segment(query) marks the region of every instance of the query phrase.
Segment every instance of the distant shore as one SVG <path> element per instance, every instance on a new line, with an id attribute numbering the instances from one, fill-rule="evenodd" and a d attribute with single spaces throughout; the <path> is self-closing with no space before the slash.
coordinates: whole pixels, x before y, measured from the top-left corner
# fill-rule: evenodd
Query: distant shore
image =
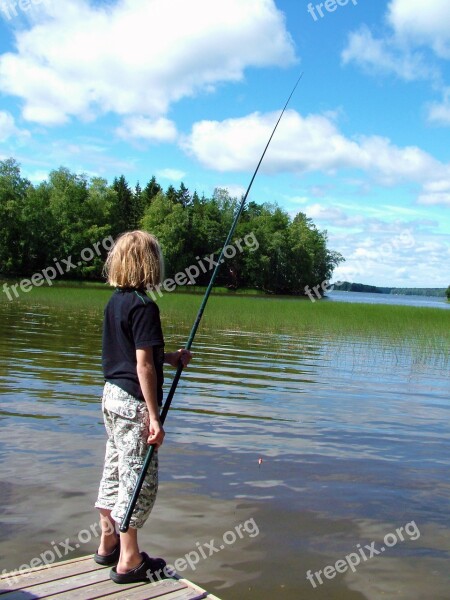
<path id="1" fill-rule="evenodd" d="M 336 291 L 348 292 L 369 293 L 382 294 L 403 295 L 426 296 L 430 297 L 434 296 L 439 297 L 446 297 L 446 288 L 406 288 L 394 287 L 374 286 L 366 284 L 349 282 L 345 281 L 346 282 L 338 282 L 334 284 Z"/>

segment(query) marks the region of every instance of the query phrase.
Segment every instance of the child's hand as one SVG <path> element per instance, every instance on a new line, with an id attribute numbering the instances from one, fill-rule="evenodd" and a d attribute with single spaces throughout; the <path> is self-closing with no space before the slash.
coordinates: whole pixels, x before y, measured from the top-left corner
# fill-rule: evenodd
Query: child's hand
<path id="1" fill-rule="evenodd" d="M 184 367 L 188 366 L 192 358 L 192 353 L 188 350 L 184 349 L 180 349 L 175 353 L 177 356 L 177 365 L 180 359 Z"/>
<path id="2" fill-rule="evenodd" d="M 157 448 L 161 446 L 163 442 L 165 434 L 163 427 L 159 420 L 151 420 L 149 428 L 149 435 L 147 441 L 148 445 L 155 445 Z"/>
<path id="3" fill-rule="evenodd" d="M 178 366 L 180 361 L 181 361 L 184 367 L 188 366 L 192 358 L 192 353 L 185 349 L 179 349 L 178 351 L 171 353 L 166 353 L 165 358 L 166 362 L 175 368 L 179 367 Z"/>

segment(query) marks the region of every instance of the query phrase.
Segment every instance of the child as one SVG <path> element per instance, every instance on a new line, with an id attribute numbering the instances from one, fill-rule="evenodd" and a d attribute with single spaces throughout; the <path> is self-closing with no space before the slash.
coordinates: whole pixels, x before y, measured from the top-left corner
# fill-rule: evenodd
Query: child
<path id="1" fill-rule="evenodd" d="M 145 524 L 155 502 L 158 485 L 158 454 L 155 452 L 130 522 L 128 533 L 116 534 L 115 522 L 121 522 L 131 497 L 149 445 L 161 446 L 165 435 L 159 416 L 159 409 L 162 404 L 163 362 L 177 367 L 180 361 L 187 367 L 192 355 L 186 349 L 164 354 L 164 343 L 158 307 L 144 292 L 161 283 L 163 269 L 162 255 L 159 244 L 155 237 L 145 231 L 133 231 L 121 235 L 109 253 L 105 266 L 108 283 L 117 288 L 105 309 L 103 329 L 102 359 L 105 382 L 102 404 L 105 426 L 108 435 L 104 468 L 96 506 L 100 511 L 102 534 L 100 545 L 94 559 L 98 564 L 114 566 L 109 575 L 117 584 L 148 580 L 152 574 L 166 566 L 165 560 L 151 558 L 144 552 L 140 553 L 137 538 L 137 530 Z"/>

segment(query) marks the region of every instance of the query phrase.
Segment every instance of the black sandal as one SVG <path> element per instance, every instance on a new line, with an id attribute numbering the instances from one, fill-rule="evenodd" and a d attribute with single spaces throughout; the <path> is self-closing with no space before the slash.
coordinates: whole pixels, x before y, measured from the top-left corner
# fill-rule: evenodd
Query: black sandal
<path id="1" fill-rule="evenodd" d="M 154 581 L 153 576 L 156 576 L 156 579 L 162 579 L 166 578 L 166 574 L 164 573 L 164 569 L 166 566 L 166 561 L 161 558 L 151 558 L 143 551 L 141 555 L 143 559 L 142 563 L 135 568 L 122 574 L 117 572 L 115 567 L 112 568 L 110 572 L 110 578 L 116 583 L 121 584 L 125 584 L 139 582 Z"/>
<path id="2" fill-rule="evenodd" d="M 94 561 L 98 564 L 104 566 L 113 566 L 117 564 L 119 560 L 120 552 L 120 540 L 119 540 L 114 550 L 108 554 L 104 555 L 97 554 L 98 552 L 94 554 Z"/>

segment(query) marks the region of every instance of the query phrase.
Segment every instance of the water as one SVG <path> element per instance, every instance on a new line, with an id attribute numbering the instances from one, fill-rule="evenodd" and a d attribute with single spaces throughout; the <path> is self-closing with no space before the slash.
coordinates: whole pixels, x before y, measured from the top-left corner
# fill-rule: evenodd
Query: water
<path id="1" fill-rule="evenodd" d="M 345 344 L 325 335 L 283 336 L 244 332 L 222 331 L 197 335 L 194 362 L 184 375 L 166 426 L 167 436 L 161 455 L 161 484 L 157 504 L 142 534 L 142 546 L 153 555 L 162 555 L 170 562 L 189 556 L 194 567 L 180 572 L 226 600 L 299 600 L 352 600 L 369 599 L 442 600 L 450 598 L 448 564 L 450 543 L 449 512 L 449 374 L 443 361 L 361 339 Z M 51 561 L 51 553 L 70 559 L 96 550 L 94 501 L 102 465 L 105 440 L 99 405 L 101 391 L 100 350 L 101 311 L 46 308 L 0 303 L 0 569 L 14 569 L 41 557 Z M 329 578 L 306 580 L 307 570 L 313 574 L 353 553 L 359 553 L 361 564 Z M 180 347 L 188 333 L 166 324 L 167 348 Z M 394 534 L 399 543 L 381 553 L 385 535 Z M 369 559 L 371 544 L 380 553 Z"/>
<path id="2" fill-rule="evenodd" d="M 397 305 L 437 308 L 450 309 L 450 304 L 445 297 L 406 295 L 384 294 L 356 292 L 346 292 L 335 290 L 327 294 L 327 299 L 333 301 L 359 303 Z"/>

